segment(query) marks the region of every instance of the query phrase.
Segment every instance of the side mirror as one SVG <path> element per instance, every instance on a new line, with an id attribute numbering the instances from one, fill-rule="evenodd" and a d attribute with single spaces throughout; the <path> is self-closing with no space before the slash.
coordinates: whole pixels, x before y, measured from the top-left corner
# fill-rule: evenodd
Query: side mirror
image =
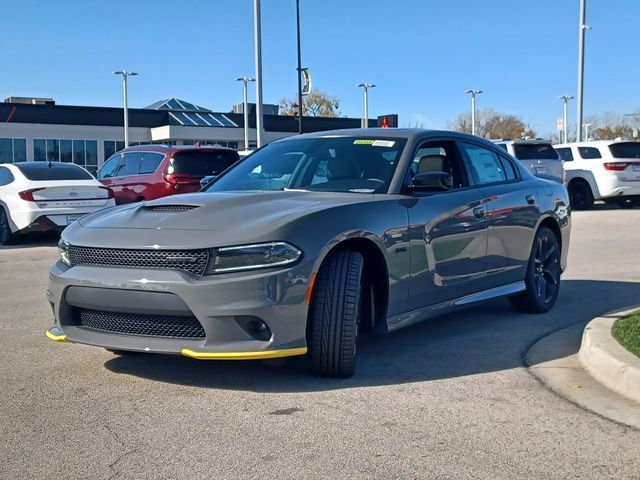
<path id="1" fill-rule="evenodd" d="M 453 184 L 453 179 L 451 173 L 441 172 L 430 172 L 426 173 L 418 173 L 412 178 L 412 182 L 409 188 L 412 190 L 420 191 L 425 190 L 448 190 L 452 188 Z"/>

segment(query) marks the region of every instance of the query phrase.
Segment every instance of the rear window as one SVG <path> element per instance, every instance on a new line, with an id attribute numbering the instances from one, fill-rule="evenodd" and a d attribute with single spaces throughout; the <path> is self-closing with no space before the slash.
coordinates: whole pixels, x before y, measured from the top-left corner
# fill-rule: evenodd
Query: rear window
<path id="1" fill-rule="evenodd" d="M 202 177 L 210 175 L 217 175 L 240 159 L 238 153 L 232 150 L 209 151 L 197 150 L 188 150 L 175 153 L 168 168 L 170 174 L 178 174 L 196 176 Z"/>
<path id="2" fill-rule="evenodd" d="M 555 159 L 553 160 L 558 160 L 558 155 L 550 144 L 513 144 L 514 151 L 514 155 L 520 160 Z"/>
<path id="3" fill-rule="evenodd" d="M 89 180 L 93 179 L 92 175 L 83 169 L 73 164 L 54 162 L 25 162 L 17 164 L 14 164 L 28 180 L 37 181 L 62 180 Z"/>
<path id="4" fill-rule="evenodd" d="M 611 153 L 614 158 L 634 158 L 636 159 L 640 158 L 640 142 L 626 142 L 622 143 L 618 143 L 610 145 L 609 148 Z"/>

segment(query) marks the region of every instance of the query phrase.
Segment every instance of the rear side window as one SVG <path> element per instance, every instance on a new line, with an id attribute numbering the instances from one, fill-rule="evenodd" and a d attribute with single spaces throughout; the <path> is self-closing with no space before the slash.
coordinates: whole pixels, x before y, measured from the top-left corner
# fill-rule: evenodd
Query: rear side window
<path id="1" fill-rule="evenodd" d="M 516 144 L 513 145 L 514 151 L 514 156 L 520 160 L 526 160 L 549 159 L 558 160 L 558 155 L 554 149 L 550 144 Z"/>
<path id="2" fill-rule="evenodd" d="M 0 186 L 4 186 L 9 184 L 13 182 L 14 178 L 13 174 L 9 171 L 9 169 L 4 167 L 0 167 Z"/>
<path id="3" fill-rule="evenodd" d="M 117 170 L 115 176 L 121 176 L 138 175 L 142 159 L 142 152 L 135 152 L 128 152 L 124 154 L 124 161 L 120 165 Z"/>
<path id="4" fill-rule="evenodd" d="M 73 164 L 54 162 L 49 163 L 41 162 L 25 162 L 27 163 L 14 164 L 28 180 L 37 181 L 62 180 L 89 180 L 93 179 L 92 175 L 88 172 L 80 167 Z"/>
<path id="5" fill-rule="evenodd" d="M 571 151 L 571 148 L 567 147 L 563 148 L 557 148 L 556 150 L 560 159 L 564 160 L 565 161 L 573 161 L 573 155 Z"/>
<path id="6" fill-rule="evenodd" d="M 232 150 L 207 151 L 205 150 L 189 150 L 185 151 L 180 151 L 174 154 L 168 169 L 168 174 L 175 174 L 197 176 L 202 177 L 210 175 L 217 175 L 236 162 L 239 158 L 238 153 Z"/>
<path id="7" fill-rule="evenodd" d="M 139 174 L 149 174 L 154 173 L 162 161 L 165 155 L 158 153 L 144 153 L 141 160 L 139 170 Z"/>
<path id="8" fill-rule="evenodd" d="M 472 173 L 477 184 L 486 184 L 506 181 L 507 177 L 500 160 L 496 153 L 486 148 L 462 142 L 462 146 L 468 156 Z"/>
<path id="9" fill-rule="evenodd" d="M 640 158 L 640 142 L 626 142 L 622 143 L 618 143 L 610 145 L 609 148 L 611 153 L 614 158 L 634 158 L 636 159 Z"/>
<path id="10" fill-rule="evenodd" d="M 518 178 L 518 174 L 516 168 L 510 159 L 505 156 L 501 155 L 500 154 L 500 158 L 507 180 L 515 180 Z"/>
<path id="11" fill-rule="evenodd" d="M 578 151 L 581 158 L 584 159 L 598 159 L 602 158 L 600 152 L 597 148 L 591 147 L 578 147 Z"/>

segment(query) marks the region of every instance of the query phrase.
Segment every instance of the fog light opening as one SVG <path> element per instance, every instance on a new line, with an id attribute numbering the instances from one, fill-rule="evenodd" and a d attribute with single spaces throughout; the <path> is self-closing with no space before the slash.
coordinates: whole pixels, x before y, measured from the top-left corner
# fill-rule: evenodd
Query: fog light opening
<path id="1" fill-rule="evenodd" d="M 264 321 L 256 317 L 246 316 L 237 316 L 235 319 L 242 329 L 254 339 L 262 341 L 269 341 L 272 336 L 272 332 Z"/>

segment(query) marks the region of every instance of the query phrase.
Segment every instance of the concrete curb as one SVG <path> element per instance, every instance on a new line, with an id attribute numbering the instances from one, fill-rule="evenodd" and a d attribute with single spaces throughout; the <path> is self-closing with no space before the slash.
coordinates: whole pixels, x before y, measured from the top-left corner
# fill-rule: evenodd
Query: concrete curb
<path id="1" fill-rule="evenodd" d="M 640 403 L 640 359 L 622 347 L 612 335 L 611 330 L 615 320 L 640 309 L 640 305 L 635 307 L 607 313 L 603 316 L 593 319 L 584 329 L 581 346 L 578 355 L 579 362 L 592 377 L 611 390 L 633 401 Z"/>

